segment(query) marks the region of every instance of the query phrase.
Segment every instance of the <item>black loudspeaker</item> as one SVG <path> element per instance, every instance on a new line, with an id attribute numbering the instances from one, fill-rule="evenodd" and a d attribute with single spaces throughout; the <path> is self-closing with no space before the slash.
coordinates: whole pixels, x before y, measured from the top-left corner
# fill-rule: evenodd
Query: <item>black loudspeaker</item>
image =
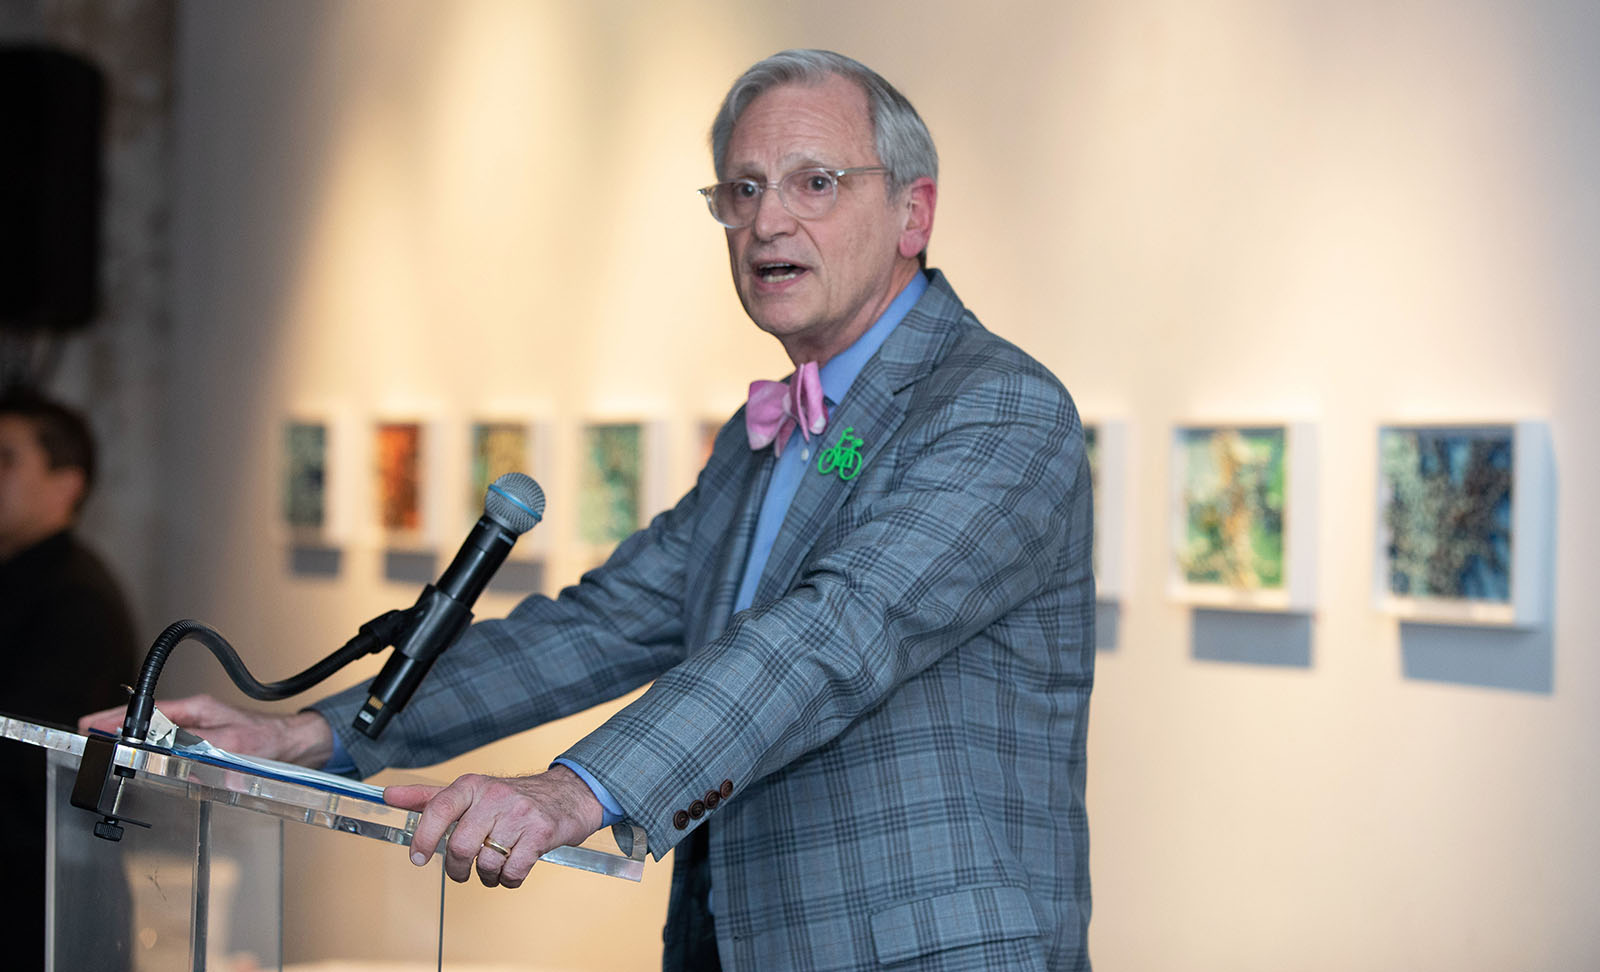
<path id="1" fill-rule="evenodd" d="M 69 331 L 89 326 L 99 310 L 98 258 L 100 237 L 102 135 L 106 85 L 101 71 L 76 55 L 41 47 L 0 46 L 0 328 L 12 332 L 41 333 Z"/>

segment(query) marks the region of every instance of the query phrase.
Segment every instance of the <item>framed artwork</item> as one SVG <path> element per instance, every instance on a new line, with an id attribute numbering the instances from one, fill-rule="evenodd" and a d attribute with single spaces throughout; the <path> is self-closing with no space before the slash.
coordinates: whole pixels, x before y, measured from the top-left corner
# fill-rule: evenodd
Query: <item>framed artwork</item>
<path id="1" fill-rule="evenodd" d="M 632 534 L 642 523 L 644 496 L 644 425 L 634 422 L 588 424 L 584 428 L 580 446 L 581 466 L 578 527 L 581 539 L 587 544 L 612 545 Z"/>
<path id="2" fill-rule="evenodd" d="M 469 479 L 466 497 L 466 512 L 474 522 L 482 513 L 488 488 L 498 477 L 511 472 L 529 472 L 533 438 L 530 426 L 523 422 L 487 420 L 473 422 L 470 429 Z"/>
<path id="3" fill-rule="evenodd" d="M 1178 600 L 1202 606 L 1267 611 L 1303 611 L 1312 608 L 1314 598 L 1316 491 L 1314 427 L 1308 423 L 1246 425 L 1195 425 L 1176 428 L 1172 448 L 1172 528 L 1169 588 Z"/>
<path id="4" fill-rule="evenodd" d="M 664 487 L 662 474 L 664 422 L 618 419 L 590 421 L 582 427 L 578 445 L 579 462 L 577 528 L 579 540 L 593 549 L 610 548 L 636 531 L 664 505 Z"/>
<path id="5" fill-rule="evenodd" d="M 725 422 L 726 418 L 702 418 L 696 423 L 693 462 L 693 470 L 695 478 L 710 459 L 716 438 Z"/>
<path id="6" fill-rule="evenodd" d="M 330 431 L 328 423 L 322 421 L 290 419 L 283 424 L 284 469 L 282 504 L 283 520 L 293 542 L 302 545 L 316 544 L 324 538 L 330 521 Z"/>
<path id="7" fill-rule="evenodd" d="M 421 545 L 427 535 L 425 510 L 426 474 L 425 452 L 427 427 L 424 422 L 412 420 L 379 420 L 374 427 L 374 487 L 376 523 L 389 547 L 412 547 Z"/>
<path id="8" fill-rule="evenodd" d="M 1533 627 L 1543 621 L 1549 541 L 1551 468 L 1547 427 L 1541 422 L 1494 424 L 1389 425 L 1379 429 L 1375 598 L 1380 610 L 1412 621 Z"/>
<path id="9" fill-rule="evenodd" d="M 539 481 L 541 476 L 548 478 L 551 463 L 548 458 L 550 433 L 547 424 L 513 417 L 496 417 L 473 420 L 468 427 L 468 461 L 463 510 L 468 526 L 483 515 L 488 487 L 503 474 L 521 471 Z M 550 530 L 537 528 L 521 536 L 510 554 L 512 558 L 530 559 L 548 551 Z"/>
<path id="10" fill-rule="evenodd" d="M 359 428 L 345 411 L 335 408 L 309 407 L 293 411 L 279 423 L 281 458 L 278 470 L 280 491 L 277 495 L 276 520 L 283 542 L 298 548 L 332 548 L 348 541 L 352 501 L 348 487 L 359 479 L 350 474 L 361 467 L 359 453 L 352 455 L 351 450 L 360 448 Z"/>
<path id="11" fill-rule="evenodd" d="M 1118 601 L 1126 594 L 1128 587 L 1127 509 L 1129 444 L 1127 422 L 1113 420 L 1085 422 L 1084 433 L 1093 494 L 1094 522 L 1093 558 L 1097 601 Z"/>

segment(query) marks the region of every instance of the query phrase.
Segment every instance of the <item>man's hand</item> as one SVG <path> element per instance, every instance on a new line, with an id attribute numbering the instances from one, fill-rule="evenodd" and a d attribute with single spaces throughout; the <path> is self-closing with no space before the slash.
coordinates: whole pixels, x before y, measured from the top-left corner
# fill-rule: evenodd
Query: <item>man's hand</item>
<path id="1" fill-rule="evenodd" d="M 469 880 L 474 863 L 484 886 L 520 887 L 539 857 L 558 846 L 578 844 L 602 827 L 603 809 L 586 784 L 567 767 L 559 765 L 544 773 L 518 778 L 499 778 L 468 774 L 446 787 L 411 785 L 386 787 L 383 797 L 388 804 L 423 813 L 412 838 L 412 861 L 419 866 L 426 865 L 452 822 L 456 826 L 445 847 L 445 871 L 454 882 Z M 509 856 L 485 843 L 491 841 L 510 851 Z"/>
<path id="2" fill-rule="evenodd" d="M 311 711 L 282 716 L 240 710 L 204 694 L 159 702 L 157 707 L 177 725 L 204 738 L 217 747 L 241 755 L 259 756 L 316 768 L 323 766 L 332 754 L 332 729 L 321 715 Z M 105 710 L 82 717 L 78 722 L 79 730 L 97 729 L 113 733 L 120 731 L 125 715 L 125 707 Z"/>

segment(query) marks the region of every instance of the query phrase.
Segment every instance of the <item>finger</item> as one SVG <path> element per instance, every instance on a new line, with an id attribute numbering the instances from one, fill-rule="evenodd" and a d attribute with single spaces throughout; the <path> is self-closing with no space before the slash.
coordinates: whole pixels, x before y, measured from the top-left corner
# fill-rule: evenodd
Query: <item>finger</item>
<path id="1" fill-rule="evenodd" d="M 504 866 L 500 870 L 499 881 L 502 887 L 513 889 L 520 887 L 539 859 L 539 851 L 533 840 L 525 838 L 512 847 L 512 853 Z"/>
<path id="2" fill-rule="evenodd" d="M 486 840 L 477 853 L 475 860 L 475 868 L 482 884 L 486 887 L 496 887 L 500 882 L 503 868 L 507 865 L 509 857 L 489 845 Z"/>
<path id="3" fill-rule="evenodd" d="M 207 694 L 199 694 L 175 699 L 159 700 L 156 705 L 171 721 L 193 731 L 240 721 L 243 712 L 218 701 Z"/>
<path id="4" fill-rule="evenodd" d="M 80 717 L 77 723 L 78 729 L 82 731 L 98 730 L 105 732 L 117 732 L 125 721 L 126 711 L 126 705 L 97 711 Z"/>
<path id="5" fill-rule="evenodd" d="M 444 788 L 436 785 L 410 784 L 408 785 L 396 785 L 385 787 L 383 791 L 383 799 L 389 805 L 412 811 L 422 811 L 430 798 Z"/>
<path id="6" fill-rule="evenodd" d="M 462 785 L 461 779 L 439 791 L 426 801 L 412 838 L 412 861 L 419 866 L 427 864 L 445 833 L 471 805 L 472 796 Z"/>
<path id="7" fill-rule="evenodd" d="M 498 855 L 484 844 L 495 822 L 495 815 L 492 809 L 486 806 L 481 790 L 473 793 L 474 803 L 456 820 L 454 830 L 447 839 L 445 850 L 445 872 L 456 882 L 465 882 L 471 878 L 475 863 L 480 855 L 486 853 L 495 859 L 485 866 L 498 870 Z"/>

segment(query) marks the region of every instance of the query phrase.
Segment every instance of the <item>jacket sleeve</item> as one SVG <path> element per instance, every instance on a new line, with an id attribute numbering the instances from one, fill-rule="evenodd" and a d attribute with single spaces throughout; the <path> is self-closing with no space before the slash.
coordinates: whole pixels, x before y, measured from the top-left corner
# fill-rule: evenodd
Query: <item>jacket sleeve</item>
<path id="1" fill-rule="evenodd" d="M 523 600 L 506 618 L 474 624 L 438 661 L 403 711 L 393 719 L 378 741 L 369 739 L 349 725 L 366 698 L 366 682 L 312 705 L 329 721 L 362 777 L 388 766 L 414 767 L 434 764 L 494 740 L 621 696 L 683 659 L 683 607 L 685 568 L 690 529 L 699 498 L 698 485 L 673 507 L 622 543 L 605 563 L 554 599 L 536 595 Z"/>
<path id="2" fill-rule="evenodd" d="M 895 456 L 875 458 L 894 474 L 850 495 L 811 554 L 798 581 L 780 598 L 737 615 L 720 637 L 662 675 L 646 693 L 564 754 L 592 771 L 648 834 L 650 851 L 659 857 L 687 832 L 674 813 L 698 795 L 731 781 L 733 793 L 829 741 L 909 679 L 1057 583 L 1071 561 L 1073 582 L 1093 587 L 1088 568 L 1088 479 L 1081 425 L 1066 391 L 1045 374 L 993 371 L 907 416 Z M 1049 619 L 1030 619 L 1040 626 L 1039 641 L 1050 640 Z"/>

